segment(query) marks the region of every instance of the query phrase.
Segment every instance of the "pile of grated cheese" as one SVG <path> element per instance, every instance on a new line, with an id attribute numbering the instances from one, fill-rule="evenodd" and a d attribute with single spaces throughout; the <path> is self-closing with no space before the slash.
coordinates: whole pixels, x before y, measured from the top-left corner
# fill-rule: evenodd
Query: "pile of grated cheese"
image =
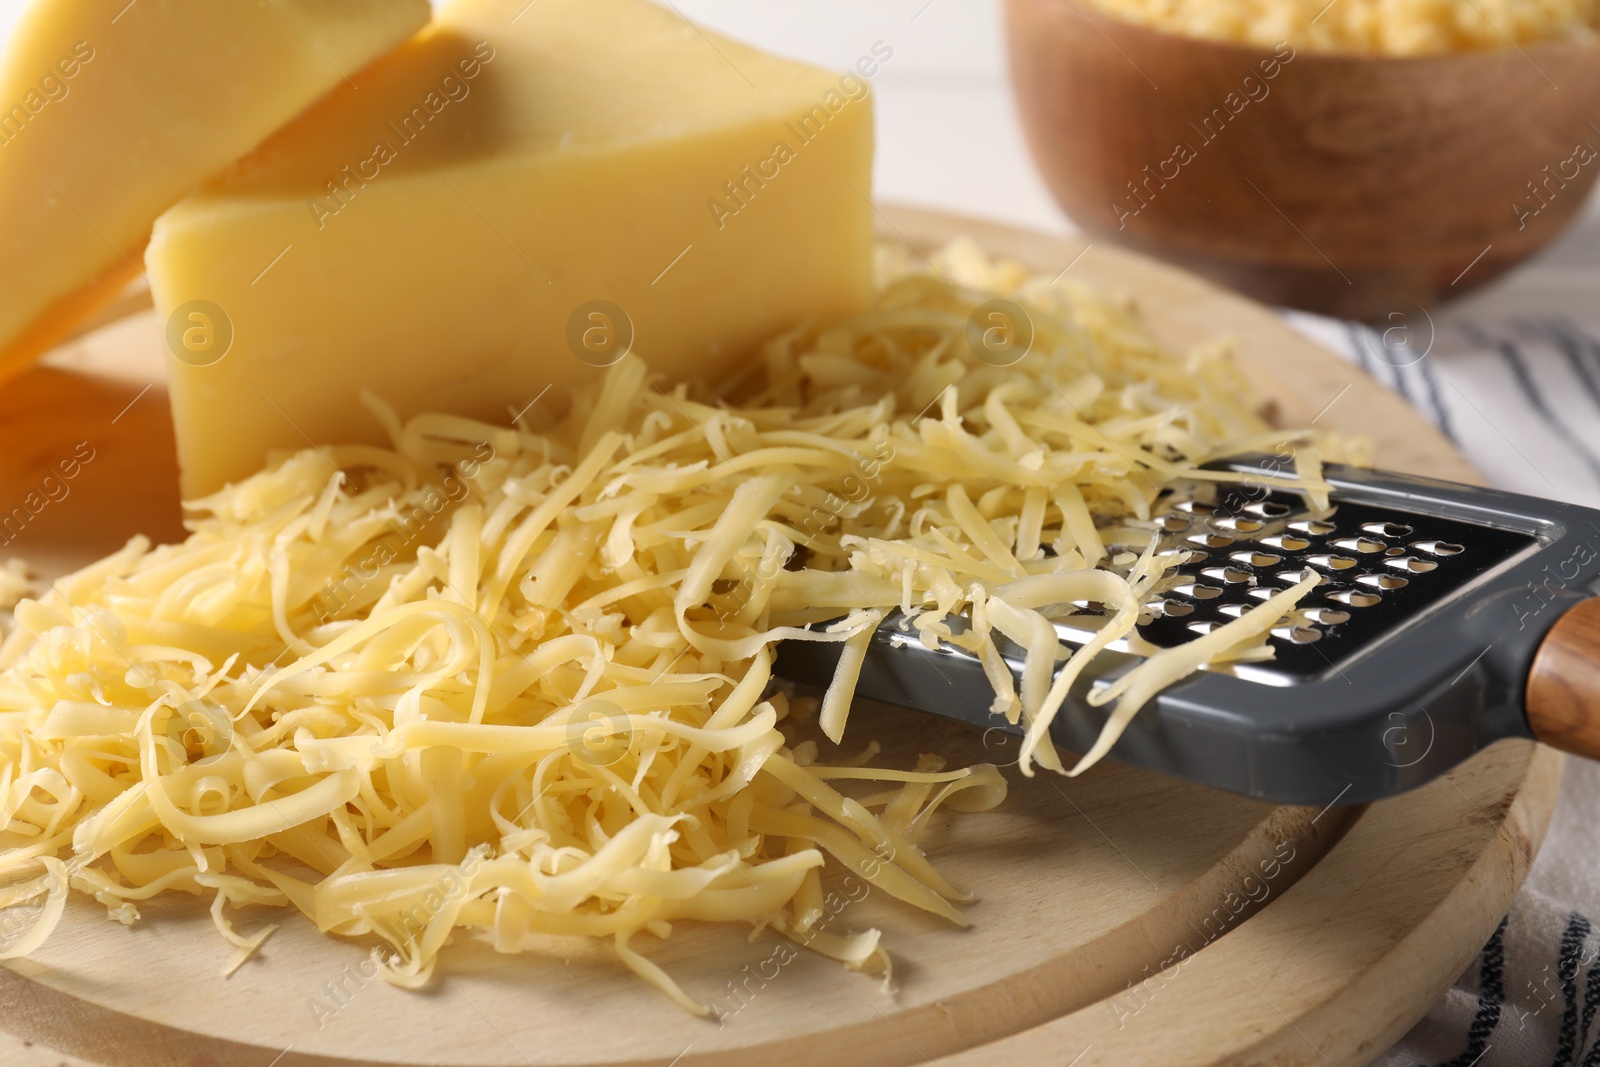
<path id="1" fill-rule="evenodd" d="M 158 893 L 203 894 L 241 963 L 270 932 L 236 933 L 230 908 L 296 908 L 328 934 L 387 942 L 385 977 L 406 987 L 424 984 L 451 935 L 466 930 L 513 954 L 549 934 L 611 939 L 620 961 L 694 1013 L 709 1011 L 639 950 L 683 919 L 767 927 L 855 968 L 889 969 L 878 932 L 822 930 L 825 864 L 845 865 L 888 895 L 961 925 L 963 893 L 943 879 L 916 845 L 936 809 L 987 811 L 1003 800 L 1006 782 L 992 765 L 950 770 L 928 755 L 912 770 L 873 767 L 875 749 L 829 766 L 789 728 L 808 708 L 772 683 L 773 646 L 782 639 L 844 642 L 840 672 L 819 706 L 822 732 L 841 739 L 866 638 L 892 608 L 911 615 L 925 643 L 960 642 L 990 665 L 997 711 L 1028 727 L 1023 768 L 1065 769 L 1046 732 L 1071 680 L 1104 645 L 1128 635 L 1173 563 L 1149 520 L 1159 490 L 1227 453 L 1295 444 L 1300 468 L 1284 484 L 1320 494 L 1319 444 L 1266 426 L 1222 345 L 1177 359 L 1161 351 L 1128 310 L 1084 291 L 1036 279 L 958 243 L 927 272 L 894 279 L 867 314 L 775 338 L 744 379 L 711 392 L 659 388 L 631 355 L 560 413 L 541 403 L 510 429 L 437 414 L 400 421 L 374 398 L 393 447 L 319 447 L 281 458 L 266 471 L 192 505 L 188 540 L 157 547 L 143 539 L 17 603 L 0 656 L 0 906 L 28 916 L 0 957 L 25 956 L 50 936 L 71 891 L 91 897 L 126 924 Z M 1141 702 L 1210 659 L 1267 654 L 1263 636 L 1316 580 L 1312 576 L 1202 639 L 1152 655 L 1105 696 L 1116 703 L 1102 739 L 1073 772 L 1099 758 Z M 976 357 L 968 320 L 998 292 L 1026 306 L 1034 337 L 1025 357 L 1002 367 Z M 1049 620 L 1103 604 L 1099 636 L 1067 659 Z M 999 661 L 996 633 L 1030 650 L 1020 686 Z M 973 623 L 953 637 L 952 613 Z"/>

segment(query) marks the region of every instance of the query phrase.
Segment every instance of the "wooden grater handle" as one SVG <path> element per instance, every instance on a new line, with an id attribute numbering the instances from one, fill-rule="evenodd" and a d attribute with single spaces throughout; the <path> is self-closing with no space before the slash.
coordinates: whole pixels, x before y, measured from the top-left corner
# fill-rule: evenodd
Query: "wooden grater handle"
<path id="1" fill-rule="evenodd" d="M 1556 622 L 1538 648 L 1531 666 L 1525 692 L 1526 717 L 1534 735 L 1541 741 L 1570 753 L 1600 760 L 1600 596 L 1583 601 L 1565 612 Z"/>

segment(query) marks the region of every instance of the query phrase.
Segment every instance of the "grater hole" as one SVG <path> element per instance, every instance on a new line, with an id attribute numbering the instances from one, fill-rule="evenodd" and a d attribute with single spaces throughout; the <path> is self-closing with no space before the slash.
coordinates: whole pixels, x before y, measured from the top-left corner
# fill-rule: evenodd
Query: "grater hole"
<path id="1" fill-rule="evenodd" d="M 1274 621 L 1269 647 L 1277 650 L 1271 662 L 1249 668 L 1294 679 L 1316 677 L 1395 625 L 1413 603 L 1422 606 L 1448 594 L 1451 582 L 1424 576 L 1436 571 L 1455 574 L 1445 556 L 1476 564 L 1478 547 L 1462 527 L 1420 515 L 1388 514 L 1377 504 L 1344 501 L 1339 508 L 1316 510 L 1286 492 L 1261 493 L 1246 482 L 1238 486 L 1202 484 L 1190 490 L 1198 499 L 1181 500 L 1181 491 L 1161 498 L 1150 520 L 1127 520 L 1123 541 L 1139 540 L 1147 529 L 1158 539 L 1158 568 L 1182 560 L 1179 570 L 1170 569 L 1150 595 L 1139 624 L 1142 636 L 1156 647 L 1175 647 L 1243 616 L 1287 588 L 1318 575 L 1321 583 L 1299 606 Z M 1136 552 L 1148 549 L 1140 544 L 1121 546 Z"/>
<path id="2" fill-rule="evenodd" d="M 1252 578 L 1251 572 L 1232 566 L 1204 568 L 1200 573 L 1206 577 L 1221 581 L 1227 584 L 1239 584 L 1247 582 Z"/>
<path id="3" fill-rule="evenodd" d="M 1335 546 L 1345 550 L 1368 554 L 1385 550 L 1388 546 L 1382 542 L 1367 538 L 1340 538 L 1331 543 Z"/>
<path id="4" fill-rule="evenodd" d="M 1348 612 L 1331 608 L 1314 607 L 1303 610 L 1303 614 L 1311 621 L 1321 625 L 1336 626 L 1348 621 L 1351 617 Z"/>

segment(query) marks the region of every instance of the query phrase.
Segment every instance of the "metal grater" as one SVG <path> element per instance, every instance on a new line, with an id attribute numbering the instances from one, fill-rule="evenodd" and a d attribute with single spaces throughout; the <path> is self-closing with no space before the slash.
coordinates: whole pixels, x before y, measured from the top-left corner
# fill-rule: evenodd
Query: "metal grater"
<path id="1" fill-rule="evenodd" d="M 1267 684 L 1292 685 L 1338 671 L 1344 662 L 1403 622 L 1536 544 L 1527 534 L 1490 527 L 1473 527 L 1435 516 L 1407 514 L 1402 522 L 1392 511 L 1354 501 L 1339 501 L 1330 512 L 1315 515 L 1300 497 L 1281 493 L 1250 495 L 1246 487 L 1224 484 L 1210 501 L 1190 499 L 1168 503 L 1168 512 L 1149 523 L 1168 534 L 1162 547 L 1189 550 L 1189 559 L 1159 585 L 1137 632 L 1153 645 L 1170 648 L 1231 620 L 1302 577 L 1308 567 L 1324 579 L 1301 604 L 1296 616 L 1272 631 L 1273 660 L 1231 668 L 1234 674 Z M 1193 486 L 1202 493 L 1214 486 Z"/>
<path id="2" fill-rule="evenodd" d="M 1136 631 L 1149 644 L 1170 648 L 1220 625 L 1314 569 L 1325 579 L 1269 638 L 1274 658 L 1203 671 L 1168 688 L 1139 712 L 1110 753 L 1110 758 L 1274 802 L 1316 805 L 1365 802 L 1421 785 L 1497 739 L 1533 736 L 1522 706 L 1530 665 L 1543 637 L 1567 610 L 1591 596 L 1600 574 L 1600 511 L 1429 479 L 1336 466 L 1324 471 L 1334 488 L 1330 510 L 1314 514 L 1300 495 L 1267 490 L 1263 475 L 1281 474 L 1281 459 L 1253 457 L 1225 464 L 1238 481 L 1181 483 L 1164 492 L 1146 526 L 1185 556 L 1154 588 Z M 949 647 L 930 652 L 898 613 L 886 619 L 875 635 L 857 686 L 859 695 L 1015 733 L 1002 717 L 988 712 L 993 693 L 975 656 Z M 1051 729 L 1057 745 L 1079 753 L 1091 746 L 1111 707 L 1092 708 L 1084 698 L 1138 663 L 1125 640 L 1100 656 L 1080 679 Z M 780 647 L 776 670 L 782 678 L 822 685 L 832 677 L 838 645 L 792 641 Z M 1096 604 L 1077 604 L 1055 626 L 1064 644 L 1081 646 L 1104 616 Z M 1112 569 L 1124 572 L 1142 546 L 1111 544 Z M 997 637 L 1003 655 L 1020 681 L 1023 651 Z"/>

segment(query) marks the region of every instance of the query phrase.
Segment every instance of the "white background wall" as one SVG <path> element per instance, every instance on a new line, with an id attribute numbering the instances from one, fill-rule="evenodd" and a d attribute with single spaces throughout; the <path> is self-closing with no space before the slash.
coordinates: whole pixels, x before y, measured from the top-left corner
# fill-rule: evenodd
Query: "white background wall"
<path id="1" fill-rule="evenodd" d="M 878 121 L 877 194 L 881 199 L 926 205 L 1058 231 L 1070 228 L 1034 173 L 1009 96 L 999 2 L 991 0 L 675 0 L 680 11 L 704 25 L 766 48 L 840 70 L 880 39 L 895 50 L 874 80 Z"/>

